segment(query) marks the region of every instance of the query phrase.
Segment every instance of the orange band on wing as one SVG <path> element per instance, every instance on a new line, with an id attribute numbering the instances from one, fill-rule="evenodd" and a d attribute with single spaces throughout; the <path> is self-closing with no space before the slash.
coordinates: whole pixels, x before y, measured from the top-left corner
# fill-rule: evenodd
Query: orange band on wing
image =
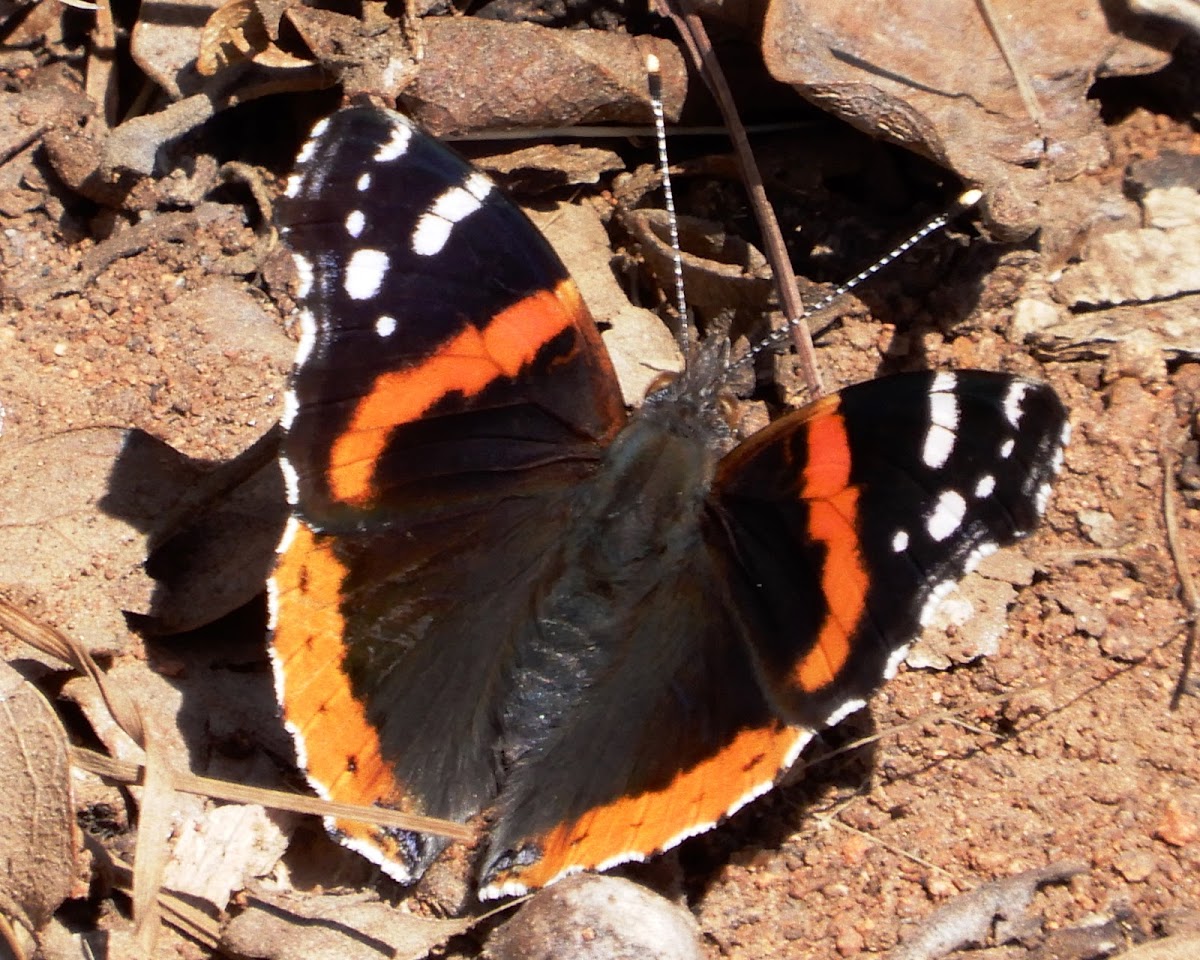
<path id="1" fill-rule="evenodd" d="M 568 328 L 592 323 L 573 280 L 563 280 L 555 289 L 535 292 L 490 319 L 483 329 L 471 325 L 416 367 L 378 376 L 369 393 L 360 400 L 345 431 L 333 445 L 327 479 L 334 500 L 361 506 L 370 502 L 375 495 L 373 480 L 376 464 L 385 449 L 392 431 L 402 424 L 416 421 L 449 393 L 472 397 L 501 377 L 514 378 L 548 342 Z"/>
<path id="2" fill-rule="evenodd" d="M 850 655 L 850 635 L 855 630 L 864 611 L 868 580 L 860 552 L 857 531 L 858 489 L 850 485 L 851 455 L 843 418 L 835 412 L 813 418 L 807 426 L 808 456 L 802 479 L 802 496 L 809 504 L 809 534 L 815 540 L 824 544 L 827 550 L 822 572 L 822 591 L 827 604 L 827 611 L 816 643 L 793 670 L 793 678 L 804 692 L 815 692 L 832 683 L 842 671 Z"/>
<path id="3" fill-rule="evenodd" d="M 790 761 L 808 732 L 776 722 L 766 727 L 744 730 L 715 756 L 677 775 L 665 788 L 630 797 L 623 797 L 590 811 L 574 821 L 558 825 L 541 838 L 534 838 L 542 855 L 531 864 L 510 869 L 485 879 L 490 887 L 497 890 L 514 885 L 532 890 L 555 880 L 565 872 L 594 869 L 645 857 L 673 846 L 686 837 L 705 830 L 766 789 Z"/>
<path id="4" fill-rule="evenodd" d="M 284 717 L 304 753 L 309 779 L 326 791 L 330 799 L 369 805 L 380 801 L 394 807 L 403 793 L 382 756 L 378 736 L 354 692 L 343 665 L 345 624 L 340 607 L 345 568 L 332 551 L 330 538 L 319 536 L 301 524 L 278 562 L 273 578 L 276 590 L 276 625 L 272 645 L 277 666 Z M 376 829 L 359 824 L 362 832 Z"/>

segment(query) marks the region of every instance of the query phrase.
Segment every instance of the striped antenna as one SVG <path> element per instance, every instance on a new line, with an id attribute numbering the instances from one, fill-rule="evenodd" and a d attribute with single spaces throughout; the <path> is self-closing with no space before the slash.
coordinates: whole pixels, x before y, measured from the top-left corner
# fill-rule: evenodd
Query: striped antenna
<path id="1" fill-rule="evenodd" d="M 660 62 L 657 56 L 651 53 L 646 58 L 649 93 L 655 124 L 660 167 L 663 184 L 674 270 L 677 302 L 676 307 L 679 317 L 678 341 L 686 363 L 689 355 L 690 323 L 684 288 L 683 270 L 677 218 L 669 167 L 667 148 Z"/>
<path id="2" fill-rule="evenodd" d="M 774 331 L 730 366 L 734 368 L 750 363 L 761 353 L 786 339 L 790 335 L 791 325 L 801 323 L 825 310 L 838 299 L 878 273 L 918 243 L 947 225 L 951 219 L 979 203 L 983 195 L 979 189 L 971 189 L 960 194 L 949 208 L 928 221 L 911 235 L 858 274 L 841 284 L 819 301 L 807 309 L 801 317 L 779 330 Z"/>

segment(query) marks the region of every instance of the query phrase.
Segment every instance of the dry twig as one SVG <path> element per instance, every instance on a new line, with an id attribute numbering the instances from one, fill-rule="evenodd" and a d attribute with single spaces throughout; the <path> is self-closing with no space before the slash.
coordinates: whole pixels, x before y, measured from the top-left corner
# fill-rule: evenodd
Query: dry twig
<path id="1" fill-rule="evenodd" d="M 1188 630 L 1181 658 L 1181 671 L 1170 702 L 1170 710 L 1177 710 L 1188 687 L 1192 661 L 1200 632 L 1200 597 L 1187 553 L 1181 545 L 1175 507 L 1176 491 L 1174 472 L 1174 459 L 1171 454 L 1169 436 L 1171 423 L 1168 415 L 1161 426 L 1159 451 L 1163 474 L 1162 507 L 1166 540 L 1175 566 L 1180 585 L 1181 598 L 1187 612 Z"/>
<path id="2" fill-rule="evenodd" d="M 803 377 L 812 399 L 820 396 L 824 390 L 808 325 L 803 319 L 804 309 L 782 234 L 770 203 L 744 127 L 739 119 L 733 97 L 701 20 L 689 7 L 687 0 L 655 0 L 656 9 L 675 23 L 691 59 L 715 97 L 733 143 L 748 194 L 763 236 L 766 255 L 772 267 L 786 317 L 792 329 Z"/>

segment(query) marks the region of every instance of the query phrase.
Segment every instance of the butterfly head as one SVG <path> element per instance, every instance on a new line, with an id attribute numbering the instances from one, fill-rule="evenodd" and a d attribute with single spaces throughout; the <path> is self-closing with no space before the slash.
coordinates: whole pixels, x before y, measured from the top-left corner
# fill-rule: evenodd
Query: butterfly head
<path id="1" fill-rule="evenodd" d="M 668 410 L 677 432 L 695 433 L 720 446 L 733 443 L 733 429 L 736 422 L 736 403 L 729 390 L 730 348 L 728 340 L 722 336 L 709 336 L 692 349 L 682 372 L 663 374 L 651 384 L 642 405 L 642 415 L 654 419 L 661 418 Z"/>

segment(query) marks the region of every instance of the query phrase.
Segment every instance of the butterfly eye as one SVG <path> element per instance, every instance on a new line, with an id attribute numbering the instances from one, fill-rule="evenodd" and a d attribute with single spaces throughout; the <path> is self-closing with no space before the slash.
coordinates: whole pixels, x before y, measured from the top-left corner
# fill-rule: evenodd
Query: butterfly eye
<path id="1" fill-rule="evenodd" d="M 650 397 L 665 391 L 678 379 L 678 373 L 668 372 L 659 373 L 651 382 L 646 391 L 645 396 Z"/>
<path id="2" fill-rule="evenodd" d="M 722 395 L 718 401 L 718 407 L 721 418 L 728 426 L 732 430 L 736 430 L 739 424 L 740 419 L 738 402 L 734 397 L 727 395 Z"/>

